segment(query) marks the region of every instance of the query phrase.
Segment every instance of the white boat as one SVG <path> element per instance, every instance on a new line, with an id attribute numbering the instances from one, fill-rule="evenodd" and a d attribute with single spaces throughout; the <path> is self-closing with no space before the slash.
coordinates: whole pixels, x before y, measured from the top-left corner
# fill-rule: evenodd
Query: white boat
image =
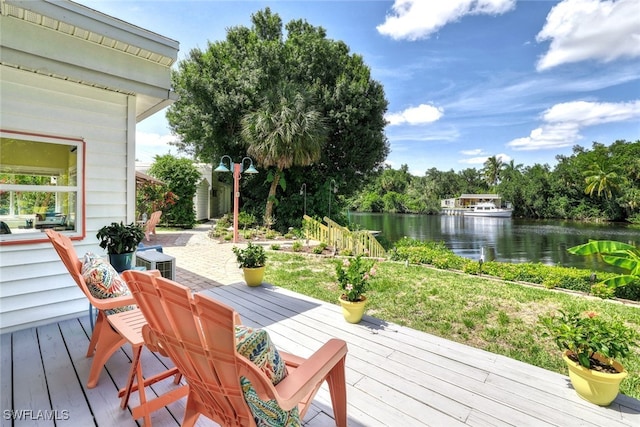
<path id="1" fill-rule="evenodd" d="M 512 209 L 502 208 L 496 207 L 494 203 L 490 202 L 481 202 L 474 206 L 473 210 L 465 211 L 463 215 L 468 216 L 495 217 L 511 217 L 512 213 Z"/>

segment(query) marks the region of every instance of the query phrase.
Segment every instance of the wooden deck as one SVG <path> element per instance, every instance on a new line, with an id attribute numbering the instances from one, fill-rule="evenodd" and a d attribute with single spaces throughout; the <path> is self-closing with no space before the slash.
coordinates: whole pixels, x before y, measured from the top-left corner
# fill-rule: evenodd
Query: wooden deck
<path id="1" fill-rule="evenodd" d="M 349 426 L 503 426 L 640 426 L 640 401 L 621 396 L 608 408 L 597 407 L 578 398 L 566 377 L 522 363 L 413 330 L 366 317 L 358 326 L 343 321 L 339 306 L 327 304 L 284 290 L 267 286 L 250 288 L 243 284 L 233 284 L 204 291 L 236 308 L 246 324 L 266 327 L 278 347 L 306 357 L 332 336 L 348 341 L 347 371 Z M 131 350 L 128 345 L 111 358 L 95 389 L 86 389 L 85 384 L 91 360 L 84 357 L 88 343 L 89 318 L 82 318 L 1 335 L 1 372 L 2 426 L 135 426 L 129 410 L 120 410 L 117 389 L 123 386 L 129 369 Z M 312 427 L 332 426 L 333 422 L 328 390 L 323 386 L 305 420 L 305 425 Z M 155 427 L 177 426 L 182 418 L 185 403 L 184 399 L 152 414 L 152 422 Z M 171 363 L 144 350 L 143 366 L 147 374 L 158 373 Z M 152 386 L 152 393 L 160 393 L 175 387 L 170 380 Z M 215 424 L 202 416 L 198 425 L 210 426 Z"/>

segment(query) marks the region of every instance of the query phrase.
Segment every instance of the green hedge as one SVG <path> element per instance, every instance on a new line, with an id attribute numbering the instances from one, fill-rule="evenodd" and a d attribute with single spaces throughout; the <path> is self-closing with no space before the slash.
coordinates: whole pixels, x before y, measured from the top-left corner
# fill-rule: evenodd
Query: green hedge
<path id="1" fill-rule="evenodd" d="M 413 264 L 427 264 L 441 269 L 458 270 L 470 274 L 483 274 L 497 277 L 504 280 L 525 282 L 537 284 L 550 288 L 560 288 L 595 294 L 602 297 L 606 296 L 595 288 L 592 293 L 592 271 L 573 268 L 544 265 L 540 263 L 522 263 L 518 264 L 493 261 L 486 262 L 481 265 L 478 261 L 471 260 L 457 255 L 447 248 L 443 242 L 424 242 L 414 239 L 404 238 L 396 243 L 391 253 L 392 260 L 401 261 L 407 261 Z M 635 282 L 628 285 L 615 289 L 611 296 L 640 302 L 640 283 Z M 607 272 L 599 272 L 597 276 L 599 281 L 616 276 L 616 274 Z"/>

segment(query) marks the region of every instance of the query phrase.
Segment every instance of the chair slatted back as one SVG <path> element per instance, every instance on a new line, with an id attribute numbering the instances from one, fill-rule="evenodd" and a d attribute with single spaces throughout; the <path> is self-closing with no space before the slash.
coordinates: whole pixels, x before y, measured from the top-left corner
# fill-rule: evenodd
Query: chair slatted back
<path id="1" fill-rule="evenodd" d="M 170 280 L 161 277 L 153 278 L 141 272 L 132 270 L 122 273 L 148 322 L 144 332 L 145 338 L 156 342 L 146 343 L 152 347 L 158 347 L 170 357 L 184 376 L 190 388 L 190 398 L 198 400 L 199 407 L 209 417 L 223 426 L 247 426 L 256 425 L 244 400 L 236 364 L 234 322 L 234 310 L 227 306 L 217 306 L 212 308 L 211 315 L 218 320 L 214 322 L 203 322 L 194 311 L 194 300 L 188 288 Z"/>
<path id="2" fill-rule="evenodd" d="M 152 234 L 156 235 L 156 227 L 159 222 L 160 218 L 162 214 L 162 211 L 156 211 L 151 214 L 151 215 L 144 227 L 145 237 L 148 242 L 150 239 L 150 235 Z"/>
<path id="3" fill-rule="evenodd" d="M 193 426 L 201 413 L 223 426 L 252 427 L 256 426 L 252 413 L 244 398 L 240 377 L 246 377 L 260 398 L 266 400 L 275 399 L 283 410 L 289 410 L 297 405 L 303 418 L 321 384 L 326 380 L 329 386 L 337 426 L 346 427 L 346 393 L 345 372 L 346 342 L 332 338 L 307 360 L 280 352 L 289 369 L 289 376 L 275 387 L 265 374 L 251 361 L 238 353 L 236 347 L 235 326 L 241 322 L 238 315 L 231 307 L 204 294 L 192 295 L 189 289 L 169 279 L 151 276 L 139 271 L 130 270 L 123 273 L 139 306 L 149 323 L 142 328 L 146 345 L 163 350 L 172 360 L 189 385 L 189 393 L 183 425 Z"/>
<path id="4" fill-rule="evenodd" d="M 45 232 L 66 268 L 76 283 L 92 304 L 95 299 L 91 293 L 90 293 L 81 271 L 82 267 L 82 261 L 78 258 L 77 253 L 70 239 L 65 235 L 51 229 L 46 229 Z"/>

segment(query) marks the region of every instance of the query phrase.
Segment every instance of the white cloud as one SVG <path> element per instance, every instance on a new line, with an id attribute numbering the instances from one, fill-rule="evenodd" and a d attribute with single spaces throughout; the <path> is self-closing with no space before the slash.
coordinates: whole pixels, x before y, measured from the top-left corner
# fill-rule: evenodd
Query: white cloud
<path id="1" fill-rule="evenodd" d="M 579 101 L 557 104 L 544 112 L 543 119 L 547 122 L 552 123 L 573 122 L 581 126 L 591 126 L 606 123 L 632 120 L 640 117 L 640 100 L 628 102 L 618 103 L 602 103 Z"/>
<path id="2" fill-rule="evenodd" d="M 449 23 L 458 21 L 466 15 L 487 14 L 491 15 L 502 14 L 514 8 L 516 0 L 439 0 L 435 1 L 415 0 L 395 0 L 391 14 L 387 15 L 384 23 L 377 26 L 377 30 L 382 34 L 397 40 L 401 39 L 414 40 L 429 38 L 430 35 Z"/>
<path id="3" fill-rule="evenodd" d="M 501 154 L 496 154 L 495 156 L 504 163 L 507 163 L 511 161 L 512 159 L 510 156 L 504 153 L 499 153 Z"/>
<path id="4" fill-rule="evenodd" d="M 177 140 L 179 137 L 169 134 L 160 135 L 156 133 L 136 132 L 136 159 L 141 162 L 148 163 L 153 162 L 156 155 L 164 155 L 170 153 L 173 148 L 174 153 L 177 152 L 177 147 L 170 145 L 169 143 Z"/>
<path id="5" fill-rule="evenodd" d="M 444 112 L 443 108 L 427 104 L 422 104 L 417 107 L 412 107 L 408 108 L 403 111 L 395 113 L 388 113 L 385 117 L 391 126 L 395 125 L 406 124 L 414 125 L 430 123 L 437 121 L 443 116 Z"/>
<path id="6" fill-rule="evenodd" d="M 481 157 L 476 157 L 464 159 L 461 159 L 457 162 L 463 164 L 478 165 L 482 165 L 487 159 L 486 155 Z"/>
<path id="7" fill-rule="evenodd" d="M 541 71 L 563 64 L 593 59 L 608 62 L 625 57 L 631 58 L 640 56 L 640 1 L 634 0 L 602 1 L 596 0 L 564 0 L 553 7 L 547 17 L 546 24 L 536 37 L 537 42 L 551 41 L 549 49 L 539 60 L 536 68 Z"/>
<path id="8" fill-rule="evenodd" d="M 483 165 L 487 160 L 487 159 L 492 156 L 486 155 L 484 156 L 480 156 L 458 160 L 458 163 L 464 164 L 477 165 Z M 495 154 L 496 158 L 500 159 L 503 163 L 507 163 L 513 159 L 505 153 Z M 472 151 L 483 151 L 481 150 L 469 150 Z M 476 154 L 481 154 L 480 152 Z M 462 152 L 464 154 L 466 153 Z"/>
<path id="9" fill-rule="evenodd" d="M 530 132 L 530 136 L 515 139 L 506 144 L 514 150 L 528 150 L 553 149 L 572 146 L 581 138 L 580 129 L 585 127 L 608 123 L 640 120 L 640 101 L 617 103 L 604 103 L 579 101 L 557 104 L 545 111 L 542 116 L 545 123 Z"/>
<path id="10" fill-rule="evenodd" d="M 460 151 L 461 154 L 466 155 L 475 156 L 479 155 L 484 154 L 484 150 L 480 149 L 474 149 L 470 150 L 464 150 Z"/>

